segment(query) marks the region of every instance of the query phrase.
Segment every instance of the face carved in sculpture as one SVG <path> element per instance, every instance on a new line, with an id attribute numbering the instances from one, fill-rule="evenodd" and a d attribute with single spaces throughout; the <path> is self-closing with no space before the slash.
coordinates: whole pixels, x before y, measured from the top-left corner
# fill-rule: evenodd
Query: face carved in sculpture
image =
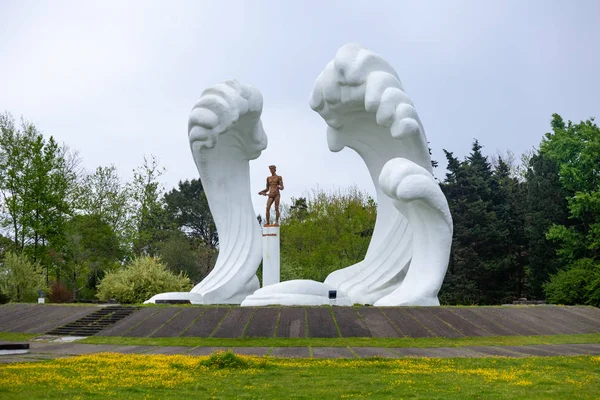
<path id="1" fill-rule="evenodd" d="M 270 213 L 270 209 L 273 203 L 275 203 L 276 221 L 274 225 L 278 226 L 280 217 L 280 211 L 279 207 L 280 199 L 280 191 L 284 189 L 284 186 L 282 177 L 276 174 L 276 165 L 270 165 L 269 169 L 272 175 L 266 178 L 266 188 L 258 193 L 260 195 L 268 196 L 267 204 L 266 209 L 266 225 L 271 225 Z"/>

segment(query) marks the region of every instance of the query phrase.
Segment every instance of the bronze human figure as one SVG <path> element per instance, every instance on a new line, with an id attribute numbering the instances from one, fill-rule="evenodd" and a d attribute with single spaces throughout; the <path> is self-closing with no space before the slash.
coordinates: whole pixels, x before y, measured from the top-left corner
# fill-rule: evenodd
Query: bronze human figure
<path id="1" fill-rule="evenodd" d="M 280 204 L 280 190 L 284 190 L 284 186 L 282 177 L 276 174 L 276 165 L 270 165 L 269 168 L 272 176 L 268 176 L 266 180 L 266 189 L 259 192 L 259 195 L 269 196 L 268 197 L 266 209 L 266 225 L 271 225 L 270 214 L 270 210 L 271 206 L 275 201 L 276 223 L 273 225 L 278 225 L 280 217 L 279 202 Z"/>

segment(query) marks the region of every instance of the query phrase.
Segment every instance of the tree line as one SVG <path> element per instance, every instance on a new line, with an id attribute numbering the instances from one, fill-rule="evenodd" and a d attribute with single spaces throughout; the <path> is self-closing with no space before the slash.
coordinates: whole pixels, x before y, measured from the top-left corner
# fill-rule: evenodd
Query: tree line
<path id="1" fill-rule="evenodd" d="M 42 134 L 34 125 L 24 120 L 18 124 L 9 113 L 0 115 L 0 263 L 0 292 L 7 292 L 10 279 L 32 287 L 46 286 L 53 301 L 93 300 L 104 276 L 126 269 L 131 261 L 142 256 L 157 257 L 172 272 L 185 275 L 196 284 L 213 268 L 218 250 L 218 237 L 201 183 L 198 179 L 182 182 L 167 192 L 158 182 L 164 170 L 154 157 L 144 158 L 128 183 L 120 179 L 116 166 L 101 166 L 91 172 L 83 170 L 77 153 Z M 442 304 L 502 304 L 519 298 L 544 299 L 555 303 L 600 305 L 600 131 L 592 118 L 575 124 L 554 114 L 551 121 L 551 131 L 543 136 L 539 146 L 517 160 L 511 152 L 488 157 L 483 154 L 483 146 L 475 139 L 468 155 L 461 160 L 445 149 L 448 166 L 441 187 L 447 198 L 454 222 L 453 242 L 447 275 L 440 293 Z M 351 188 L 332 192 L 317 190 L 282 207 L 281 280 L 308 279 L 323 281 L 330 272 L 362 260 L 369 245 L 376 217 L 376 202 L 360 189 Z"/>
<path id="2" fill-rule="evenodd" d="M 48 139 L 30 122 L 22 120 L 18 124 L 10 113 L 0 114 L 0 244 L 0 258 L 3 268 L 0 272 L 0 292 L 11 292 L 13 297 L 20 286 L 48 291 L 53 301 L 93 300 L 99 283 L 107 272 L 119 270 L 132 258 L 144 256 L 160 257 L 165 265 L 175 273 L 183 272 L 194 282 L 200 281 L 212 267 L 216 257 L 218 238 L 200 182 L 196 180 L 180 182 L 178 186 L 167 193 L 158 181 L 164 172 L 155 157 L 144 158 L 140 166 L 135 169 L 131 181 L 125 182 L 121 179 L 115 166 L 100 166 L 91 172 L 85 171 L 77 154 L 65 145 L 58 144 L 51 135 Z M 43 277 L 40 282 L 34 275 L 34 271 Z M 24 300 L 22 292 L 16 300 Z"/>
<path id="3" fill-rule="evenodd" d="M 440 294 L 442 304 L 503 304 L 522 298 L 545 300 L 554 303 L 600 305 L 600 131 L 592 119 L 575 124 L 554 114 L 551 121 L 551 132 L 544 135 L 538 148 L 526 154 L 518 161 L 510 151 L 503 155 L 485 156 L 478 140 L 474 140 L 469 154 L 462 161 L 446 150 L 447 172 L 440 184 L 449 204 L 454 224 L 452 249 L 447 273 Z M 375 206 L 372 198 L 353 189 L 344 193 L 329 193 L 317 192 L 306 198 L 293 199 L 293 205 L 285 209 L 281 235 L 282 277 L 323 280 L 333 270 L 356 263 L 364 258 L 375 221 Z"/>

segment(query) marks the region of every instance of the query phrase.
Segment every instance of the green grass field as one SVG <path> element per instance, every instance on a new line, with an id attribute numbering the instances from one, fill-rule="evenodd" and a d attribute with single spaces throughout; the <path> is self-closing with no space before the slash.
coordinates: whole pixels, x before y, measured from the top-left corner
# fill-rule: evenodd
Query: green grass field
<path id="1" fill-rule="evenodd" d="M 490 346 L 508 346 L 554 344 L 577 344 L 600 343 L 600 334 L 579 334 L 575 335 L 519 336 L 470 337 L 458 338 L 297 338 L 244 338 L 240 339 L 218 338 L 183 337 L 155 338 L 93 336 L 76 342 L 90 344 L 139 345 L 158 346 L 179 346 L 194 347 L 198 346 L 215 347 L 293 347 L 302 346 L 325 347 L 382 347 L 386 348 L 401 347 L 417 347 L 421 348 L 432 347 Z M 0 340 L 11 341 L 27 341 L 35 338 L 40 335 L 22 333 L 0 332 Z"/>
<path id="2" fill-rule="evenodd" d="M 600 334 L 579 334 L 575 335 L 521 336 L 470 337 L 458 338 L 297 338 L 248 338 L 236 339 L 214 338 L 184 337 L 162 338 L 146 338 L 95 336 L 82 340 L 77 343 L 100 344 L 137 345 L 164 346 L 196 346 L 219 347 L 293 347 L 297 346 L 332 347 L 344 347 L 348 346 L 363 347 L 454 347 L 467 346 L 503 346 L 553 344 L 575 344 L 600 343 Z"/>
<path id="3" fill-rule="evenodd" d="M 198 398 L 215 399 L 332 399 L 355 398 L 376 399 L 401 398 L 440 399 L 595 399 L 600 397 L 600 357 L 591 356 L 530 358 L 440 359 L 363 359 L 359 360 L 331 359 L 283 359 L 237 356 L 227 353 L 205 357 L 150 355 L 125 355 L 106 353 L 40 362 L 0 365 L 0 399 L 44 399 L 61 398 L 96 399 L 107 398 L 164 399 Z"/>
<path id="4" fill-rule="evenodd" d="M 105 353 L 44 361 L 0 365 L 0 399 L 61 399 L 66 398 L 95 399 L 112 398 L 157 399 L 201 398 L 214 399 L 320 399 L 366 398 L 371 399 L 559 399 L 600 399 L 600 356 L 524 358 L 437 359 L 431 358 L 376 359 L 291 359 L 241 356 L 225 353 L 209 357 L 150 355 L 131 355 Z M 600 343 L 600 334 L 576 335 L 480 337 L 460 338 L 312 338 L 302 339 L 252 338 L 247 339 L 90 337 L 78 343 L 166 346 L 263 347 L 307 346 L 414 347 L 455 347 L 475 345 L 519 345 L 585 343 Z M 17 341 L 31 340 L 38 335 L 0 332 L 0 340 Z"/>
<path id="5" fill-rule="evenodd" d="M 41 335 L 37 334 L 18 333 L 12 332 L 0 332 L 0 340 L 7 341 L 27 341 L 35 338 Z"/>

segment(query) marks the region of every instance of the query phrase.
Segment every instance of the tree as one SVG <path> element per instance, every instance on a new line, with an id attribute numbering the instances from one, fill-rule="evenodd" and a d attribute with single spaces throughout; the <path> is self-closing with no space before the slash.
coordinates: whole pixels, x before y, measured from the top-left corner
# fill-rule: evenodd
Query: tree
<path id="1" fill-rule="evenodd" d="M 24 196 L 24 225 L 29 229 L 32 242 L 32 256 L 34 261 L 42 261 L 45 255 L 45 245 L 52 242 L 59 241 L 68 217 L 73 213 L 71 206 L 67 200 L 69 189 L 75 179 L 71 172 L 66 167 L 66 161 L 63 157 L 63 152 L 51 136 L 46 143 L 41 135 L 37 135 L 31 149 L 33 155 L 30 160 L 30 168 L 26 168 L 24 179 L 31 184 L 26 186 Z"/>
<path id="2" fill-rule="evenodd" d="M 551 275 L 556 273 L 563 264 L 556 255 L 558 250 L 558 243 L 551 241 L 546 238 L 547 233 L 552 225 L 569 225 L 566 193 L 559 182 L 558 165 L 542 153 L 537 152 L 530 158 L 525 175 L 526 180 L 525 187 L 525 213 L 524 228 L 527 245 L 527 257 L 528 261 L 527 270 L 530 297 L 537 298 L 545 298 L 543 284 L 548 281 Z"/>
<path id="3" fill-rule="evenodd" d="M 145 157 L 142 165 L 134 170 L 133 181 L 129 184 L 129 189 L 133 202 L 133 222 L 135 229 L 132 242 L 133 246 L 133 254 L 138 256 L 145 255 L 157 255 L 157 244 L 168 235 L 169 226 L 162 196 L 163 189 L 158 180 L 164 173 L 164 168 L 160 167 L 157 159 L 153 155 L 149 159 Z"/>
<path id="4" fill-rule="evenodd" d="M 79 215 L 72 219 L 66 229 L 65 235 L 64 260 L 63 267 L 65 271 L 63 277 L 70 284 L 73 300 L 77 300 L 79 291 L 86 287 L 93 292 L 98 282 L 102 279 L 106 272 L 114 270 L 117 263 L 122 257 L 117 237 L 111 226 L 104 222 L 100 215 Z M 57 275 L 57 281 L 61 280 Z"/>
<path id="5" fill-rule="evenodd" d="M 331 193 L 315 190 L 311 198 L 295 200 L 289 211 L 285 210 L 280 222 L 282 234 L 281 243 L 282 274 L 297 279 L 310 279 L 322 281 L 333 271 L 356 263 L 364 259 L 372 234 L 376 217 L 376 204 L 372 198 L 355 188 Z M 286 265 L 287 261 L 293 261 L 293 265 Z"/>
<path id="6" fill-rule="evenodd" d="M 448 162 L 448 172 L 442 186 L 447 199 L 454 223 L 453 245 L 447 274 L 440 293 L 441 302 L 453 304 L 496 304 L 515 298 L 522 289 L 523 251 L 524 241 L 522 231 L 522 212 L 519 204 L 522 198 L 518 181 L 510 176 L 510 168 L 500 159 L 496 171 L 492 171 L 490 163 L 481 151 L 482 147 L 476 139 L 470 153 L 462 163 L 449 152 L 444 149 Z"/>
<path id="7" fill-rule="evenodd" d="M 489 157 L 490 164 L 494 170 L 498 169 L 500 159 L 507 165 L 509 172 L 509 176 L 516 179 L 520 182 L 524 182 L 526 179 L 525 175 L 531 158 L 535 153 L 534 149 L 527 150 L 518 158 L 512 150 L 508 149 L 502 152 L 498 150 L 497 152 Z"/>
<path id="8" fill-rule="evenodd" d="M 5 254 L 11 251 L 15 252 L 14 251 L 14 242 L 9 238 L 0 234 L 0 263 L 3 259 Z"/>
<path id="9" fill-rule="evenodd" d="M 600 287 L 583 280 L 586 274 L 579 271 L 587 270 L 588 275 L 597 276 L 600 269 L 600 130 L 592 118 L 574 125 L 570 120 L 567 124 L 558 114 L 553 114 L 551 125 L 553 131 L 545 135 L 540 146 L 540 154 L 554 162 L 558 168 L 559 181 L 566 195 L 569 222 L 561 224 L 556 223 L 548 229 L 547 238 L 558 244 L 557 254 L 564 267 L 552 277 L 550 283 L 546 286 L 547 294 L 554 295 L 560 282 L 568 282 L 572 286 L 574 278 L 580 279 L 586 293 L 585 303 L 600 297 Z M 598 287 L 597 294 L 592 288 Z"/>
<path id="10" fill-rule="evenodd" d="M 191 238 L 195 238 L 200 240 L 209 248 L 216 248 L 218 244 L 218 234 L 209 208 L 207 199 L 200 180 L 198 179 L 193 179 L 190 181 L 179 182 L 178 187 L 165 194 L 164 200 L 168 217 L 173 225 L 177 227 L 185 233 Z"/>
<path id="11" fill-rule="evenodd" d="M 431 160 L 431 164 L 432 168 L 437 168 L 439 163 L 436 160 L 432 159 Z M 429 155 L 432 156 L 432 152 L 430 147 L 428 147 Z M 428 141 L 428 145 L 430 144 Z"/>
<path id="12" fill-rule="evenodd" d="M 59 146 L 51 136 L 47 141 L 34 125 L 23 120 L 20 129 L 15 128 L 14 119 L 6 112 L 0 119 L 0 191 L 2 195 L 4 213 L 2 223 L 12 237 L 17 251 L 30 254 L 34 262 L 38 261 L 46 264 L 46 273 L 48 277 L 48 248 L 57 246 L 61 241 L 64 224 L 72 213 L 71 190 L 76 179 L 76 172 L 67 160 L 68 152 L 65 147 Z"/>
<path id="13" fill-rule="evenodd" d="M 109 225 L 119 239 L 118 245 L 123 253 L 128 247 L 136 229 L 133 224 L 133 206 L 127 186 L 123 184 L 115 166 L 112 165 L 108 167 L 99 167 L 91 174 L 86 175 L 79 186 L 78 197 L 79 200 L 77 208 L 81 214 L 98 216 L 105 223 Z"/>
<path id="14" fill-rule="evenodd" d="M 548 233 L 548 239 L 555 240 L 560 243 L 559 254 L 564 261 L 569 262 L 581 258 L 600 259 L 600 130 L 592 119 L 577 124 L 565 123 L 559 115 L 554 113 L 552 123 L 553 132 L 546 135 L 541 144 L 540 151 L 547 157 L 557 163 L 559 172 L 559 180 L 567 195 L 569 217 L 574 223 L 569 226 L 561 225 L 554 225 Z"/>
<path id="15" fill-rule="evenodd" d="M 3 208 L 3 216 L 2 223 L 3 227 L 11 230 L 15 248 L 20 251 L 24 248 L 24 229 L 22 221 L 24 212 L 24 203 L 22 184 L 22 172 L 25 168 L 25 157 L 22 142 L 24 141 L 23 136 L 15 126 L 14 120 L 10 114 L 7 113 L 0 115 L 0 187 L 2 192 Z"/>
<path id="16" fill-rule="evenodd" d="M 162 261 L 172 272 L 177 273 L 183 272 L 195 283 L 200 282 L 213 268 L 218 254 L 217 250 L 206 245 L 204 241 L 198 238 L 186 236 L 184 233 L 178 230 L 173 230 L 165 240 L 159 243 L 157 251 Z"/>
<path id="17" fill-rule="evenodd" d="M 524 225 L 525 221 L 525 190 L 524 186 L 511 166 L 505 162 L 501 156 L 497 158 L 497 166 L 493 174 L 494 180 L 498 186 L 494 198 L 494 208 L 497 218 L 498 226 L 505 235 L 498 237 L 501 242 L 496 244 L 504 249 L 498 256 L 499 270 L 505 270 L 508 275 L 508 281 L 505 287 L 505 299 L 516 298 L 521 298 L 526 292 L 525 268 L 527 263 L 526 240 Z"/>
<path id="18" fill-rule="evenodd" d="M 448 162 L 446 178 L 441 186 L 447 199 L 454 223 L 454 230 L 451 253 L 447 273 L 439 295 L 441 302 L 449 304 L 475 304 L 479 302 L 481 295 L 480 290 L 477 284 L 475 274 L 471 271 L 475 266 L 478 257 L 471 247 L 475 236 L 470 233 L 475 227 L 466 225 L 463 221 L 470 219 L 466 218 L 469 204 L 477 201 L 482 202 L 475 194 L 469 192 L 471 188 L 467 172 L 467 162 L 460 162 L 451 152 L 444 150 Z"/>
<path id="19" fill-rule="evenodd" d="M 306 219 L 308 212 L 308 206 L 306 197 L 302 197 L 297 199 L 293 197 L 291 200 L 293 204 L 290 207 L 289 216 L 293 219 L 300 221 L 304 221 Z"/>
<path id="20" fill-rule="evenodd" d="M 37 264 L 30 262 L 27 256 L 9 252 L 5 256 L 0 268 L 0 292 L 9 297 L 11 301 L 20 302 L 35 300 L 38 296 L 37 290 L 47 291 L 42 270 Z"/>

